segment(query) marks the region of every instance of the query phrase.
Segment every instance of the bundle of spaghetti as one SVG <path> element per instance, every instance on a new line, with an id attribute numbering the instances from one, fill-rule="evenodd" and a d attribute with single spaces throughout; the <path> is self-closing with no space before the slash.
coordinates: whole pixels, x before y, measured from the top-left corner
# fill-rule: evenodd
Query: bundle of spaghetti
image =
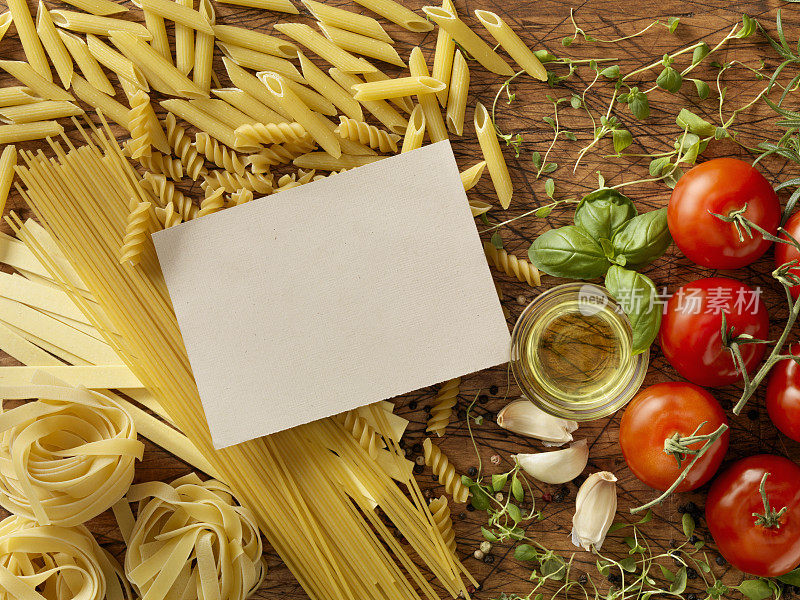
<path id="1" fill-rule="evenodd" d="M 220 143 L 215 139 L 206 133 L 200 132 L 195 135 L 194 147 L 196 151 L 204 155 L 211 161 L 223 170 L 235 173 L 238 175 L 244 175 L 245 166 L 242 160 L 238 154 L 229 148 Z"/>
<path id="2" fill-rule="evenodd" d="M 260 586 L 268 570 L 262 555 L 262 541 L 252 512 L 236 504 L 230 488 L 215 480 L 202 481 L 193 473 L 175 480 L 171 484 L 155 481 L 132 486 L 125 501 L 115 508 L 126 543 L 125 574 L 141 597 L 151 600 L 164 600 L 168 598 L 236 600 L 245 600 Z M 139 502 L 135 523 L 128 502 Z"/>
<path id="3" fill-rule="evenodd" d="M 150 126 L 150 118 L 154 115 L 149 96 L 143 90 L 139 90 L 131 96 L 130 101 L 131 106 L 130 113 L 130 127 L 131 139 L 129 143 L 130 157 L 137 160 L 143 157 L 150 157 L 152 150 L 152 138 Z"/>
<path id="4" fill-rule="evenodd" d="M 52 160 L 23 151 L 24 165 L 19 168 L 20 192 L 97 301 L 90 305 L 48 253 L 12 214 L 15 233 L 28 245 L 132 371 L 161 404 L 179 430 L 189 438 L 242 503 L 254 513 L 261 530 L 312 600 L 383 600 L 388 597 L 404 600 L 439 597 L 425 574 L 374 511 L 374 505 L 388 517 L 448 595 L 469 597 L 467 582 L 475 582 L 447 548 L 404 457 L 385 412 L 371 406 L 373 425 L 389 447 L 388 460 L 403 477 L 403 490 L 336 420 L 324 419 L 301 427 L 215 451 L 169 296 L 151 244 L 146 248 L 139 269 L 124 268 L 116 259 L 123 239 L 129 198 L 140 192 L 137 174 L 126 161 L 106 125 L 106 131 L 94 131 L 86 146 L 76 150 L 68 139 L 69 153 L 52 141 L 57 158 Z M 110 334 L 104 324 L 108 323 L 116 334 Z"/>
<path id="5" fill-rule="evenodd" d="M 296 122 L 290 123 L 261 123 L 245 124 L 240 126 L 235 130 L 236 142 L 237 146 L 246 147 L 256 147 L 263 144 L 279 144 L 303 141 L 310 137 L 303 126 Z"/>
<path id="6" fill-rule="evenodd" d="M 182 179 L 184 175 L 184 170 L 182 162 L 155 150 L 151 150 L 150 156 L 142 156 L 137 159 L 142 166 L 149 171 L 156 174 L 162 174 L 174 181 L 178 181 Z M 133 150 L 129 141 L 125 145 L 126 154 L 130 155 Z"/>
<path id="7" fill-rule="evenodd" d="M 519 259 L 514 255 L 510 254 L 504 249 L 498 249 L 492 243 L 488 241 L 484 243 L 484 250 L 489 264 L 522 282 L 527 283 L 532 286 L 539 286 L 541 283 L 539 270 L 532 264 L 524 259 Z"/>
<path id="8" fill-rule="evenodd" d="M 158 206 L 165 209 L 171 202 L 183 221 L 192 220 L 197 214 L 200 208 L 193 204 L 191 199 L 185 196 L 181 191 L 177 190 L 173 182 L 168 180 L 166 175 L 161 174 L 145 173 L 143 178 L 140 183 L 141 188 L 149 192 L 153 195 Z"/>
<path id="9" fill-rule="evenodd" d="M 135 460 L 141 460 L 145 446 L 137 439 L 137 433 L 130 415 L 114 400 L 97 392 L 66 386 L 53 380 L 46 383 L 0 387 L 0 401 L 39 398 L 0 415 L 0 464 L 6 465 L 0 472 L 0 504 L 7 510 L 43 525 L 58 525 L 68 527 L 82 524 L 100 514 L 122 498 L 133 480 Z"/>
<path id="10" fill-rule="evenodd" d="M 185 128 L 177 124 L 176 116 L 168 111 L 164 121 L 168 142 L 175 152 L 184 168 L 185 172 L 192 180 L 196 181 L 202 173 L 206 172 L 203 159 L 199 156 L 198 152 L 186 132 Z"/>
<path id="11" fill-rule="evenodd" d="M 446 428 L 450 421 L 453 408 L 456 404 L 461 382 L 461 378 L 455 378 L 442 384 L 438 392 L 428 421 L 427 432 L 435 432 L 438 437 L 442 437 Z"/>
<path id="12" fill-rule="evenodd" d="M 133 598 L 133 593 L 116 560 L 98 544 L 92 535 L 85 527 L 41 526 L 20 516 L 9 516 L 0 523 L 0 600 L 103 600 L 128 600 Z"/>
<path id="13" fill-rule="evenodd" d="M 387 132 L 373 125 L 344 116 L 340 116 L 340 124 L 335 131 L 338 135 L 345 139 L 353 140 L 366 145 L 381 152 L 398 152 L 397 142 L 401 139 L 399 135 Z"/>
<path id="14" fill-rule="evenodd" d="M 240 189 L 245 188 L 257 193 L 264 194 L 272 193 L 274 189 L 272 175 L 268 172 L 260 174 L 245 172 L 242 176 L 229 171 L 221 170 L 214 170 L 203 176 L 202 189 L 207 193 L 211 190 L 222 188 L 225 192 L 232 193 Z"/>

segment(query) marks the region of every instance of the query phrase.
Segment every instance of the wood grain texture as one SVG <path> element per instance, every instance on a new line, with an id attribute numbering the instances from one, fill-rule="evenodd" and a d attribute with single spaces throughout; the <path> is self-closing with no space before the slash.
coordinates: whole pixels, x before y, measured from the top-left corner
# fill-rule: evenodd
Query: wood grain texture
<path id="1" fill-rule="evenodd" d="M 783 7 L 784 26 L 793 41 L 800 35 L 800 7 L 775 0 L 707 0 L 692 2 L 673 0 L 585 0 L 577 3 L 566 0 L 456 0 L 456 8 L 469 24 L 479 27 L 471 12 L 478 7 L 497 11 L 533 47 L 576 58 L 617 57 L 623 73 L 660 58 L 663 54 L 705 38 L 711 45 L 723 37 L 746 11 L 773 32 L 776 10 Z M 545 152 L 553 131 L 542 119 L 553 111 L 545 95 L 565 96 L 582 92 L 594 74 L 584 68 L 554 91 L 529 78 L 520 78 L 512 87 L 517 99 L 508 105 L 503 97 L 498 104 L 498 124 L 503 131 L 524 134 L 520 157 L 504 147 L 516 193 L 508 211 L 500 210 L 487 175 L 470 194 L 495 206 L 487 218 L 494 224 L 515 217 L 547 202 L 543 178 L 536 180 L 531 151 Z M 520 394 L 505 366 L 463 377 L 453 422 L 440 444 L 462 474 L 477 463 L 464 420 L 464 410 L 477 395 L 476 413 L 485 417 L 485 423 L 476 429 L 477 445 L 487 474 L 509 470 L 509 454 L 543 449 L 538 443 L 509 434 L 493 424 L 497 411 Z M 572 164 L 579 148 L 591 140 L 591 126 L 585 114 L 566 105 L 562 109 L 564 126 L 577 134 L 578 141 L 559 140 L 550 157 L 560 166 L 553 174 L 557 197 L 579 197 L 596 188 L 598 169 L 610 184 L 647 177 L 648 159 L 602 158 L 612 150 L 608 139 L 573 173 Z M 480 541 L 485 516 L 451 504 L 460 555 L 482 584 L 477 598 L 495 598 L 502 592 L 527 594 L 529 570 L 512 560 L 509 545 L 494 547 L 492 565 L 471 558 Z M 624 106 L 615 113 L 636 139 L 628 151 L 640 153 L 670 150 L 679 131 L 674 119 L 681 107 L 696 104 L 695 112 L 713 116 L 717 106 L 713 91 L 710 99 L 699 103 L 692 85 L 686 82 L 680 94 L 651 93 L 652 117 L 638 122 Z M 618 445 L 619 415 L 580 427 L 578 435 L 590 441 L 591 453 L 588 471 L 611 470 L 620 478 L 620 515 L 655 496 L 626 469 Z M 765 414 L 762 390 L 741 417 L 733 418 L 729 461 L 758 452 L 775 452 L 800 460 L 800 446 L 777 433 Z M 570 483 L 561 489 L 541 484 L 535 500 L 547 519 L 531 525 L 528 533 L 557 551 L 574 552 L 569 538 L 576 486 Z M 432 387 L 398 398 L 397 411 L 411 422 L 405 441 L 410 459 L 420 455 L 428 413 L 437 391 Z M 706 490 L 674 497 L 657 510 L 657 517 L 647 530 L 654 548 L 668 550 L 671 540 L 682 540 L 679 506 L 691 500 L 702 506 Z M 572 210 L 556 210 L 547 219 L 523 218 L 503 228 L 506 249 L 522 259 L 537 233 L 570 222 Z M 772 337 L 776 336 L 787 313 L 783 294 L 770 277 L 772 253 L 735 276 L 761 288 L 772 320 Z M 643 271 L 670 292 L 682 284 L 713 273 L 689 263 L 674 246 L 667 255 Z M 306 12 L 297 17 L 216 3 L 217 23 L 234 24 L 271 33 L 273 24 L 284 20 L 311 22 Z M 584 31 L 605 39 L 634 34 L 656 18 L 681 17 L 681 23 L 674 36 L 659 26 L 642 36 L 612 46 L 578 42 L 565 49 L 560 40 L 571 33 L 570 6 Z M 136 481 L 169 480 L 189 472 L 189 467 L 148 442 L 144 460 L 137 470 Z M 268 551 L 270 574 L 255 599 L 303 598 L 303 592 L 272 550 Z M 743 113 L 735 127 L 745 144 L 754 145 L 764 137 L 778 137 L 773 114 L 763 104 Z M 533 288 L 494 271 L 513 323 L 525 305 L 541 291 L 563 281 L 544 276 L 541 288 Z M 737 59 L 756 69 L 764 56 L 768 73 L 777 65 L 777 57 L 762 37 L 755 35 L 722 51 L 718 60 Z M 467 123 L 477 100 L 489 106 L 502 81 L 470 61 L 471 77 Z M 746 70 L 736 69 L 725 75 L 731 109 L 748 101 L 765 85 Z M 413 45 L 420 45 L 430 65 L 437 33 L 413 34 L 386 23 L 400 56 L 407 57 Z M 667 205 L 669 190 L 661 184 L 644 184 L 625 188 L 642 212 Z M 110 512 L 88 524 L 100 543 L 121 559 L 124 548 Z M 479 161 L 479 147 L 469 124 L 465 137 L 452 142 L 462 169 Z M 655 345 L 646 385 L 678 377 Z M 761 167 L 772 184 L 799 174 L 797 166 L 769 159 Z M 18 37 L 13 28 L 0 43 L 1 58 L 23 59 Z M 604 109 L 612 91 L 608 85 L 598 85 L 586 99 L 593 112 Z M 719 142 L 706 155 L 744 156 L 746 152 L 731 142 Z M 444 492 L 426 469 L 417 478 L 431 498 Z M 713 392 L 727 409 L 738 399 L 738 387 L 730 386 Z M 577 568 L 594 574 L 594 557 L 581 551 L 576 556 Z M 24 218 L 31 214 L 15 192 L 8 205 Z M 720 566 L 726 582 L 737 582 L 742 575 Z M 181 189 L 201 199 L 200 188 L 188 181 Z M 141 12 L 126 1 L 131 11 L 122 18 L 141 20 Z M 696 75 L 711 81 L 713 69 L 704 65 Z M 363 10 L 348 0 L 330 2 L 352 10 Z M 608 543 L 608 552 L 621 550 L 618 537 Z M 224 74 L 218 51 L 214 63 L 216 73 Z M 404 0 L 416 10 L 424 4 L 419 0 Z M 650 85 L 658 74 L 655 70 L 645 79 Z M 2 75 L 0 85 L 12 85 L 11 79 Z M 709 538 L 702 522 L 698 534 Z M 493 455 L 500 456 L 500 465 L 491 464 Z M 0 364 L 15 364 L 8 356 Z M 47 1 L 50 8 L 63 5 Z"/>

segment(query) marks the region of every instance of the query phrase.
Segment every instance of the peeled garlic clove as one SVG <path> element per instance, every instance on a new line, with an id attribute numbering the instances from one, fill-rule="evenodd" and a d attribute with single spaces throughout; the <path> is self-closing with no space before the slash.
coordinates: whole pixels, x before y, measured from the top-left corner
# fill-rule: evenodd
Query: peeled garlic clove
<path id="1" fill-rule="evenodd" d="M 541 482 L 552 484 L 559 484 L 571 481 L 583 472 L 588 462 L 589 452 L 586 440 L 582 439 L 561 450 L 531 454 L 519 454 L 515 456 L 516 461 L 525 472 Z"/>
<path id="2" fill-rule="evenodd" d="M 571 433 L 578 429 L 578 423 L 549 415 L 537 407 L 527 398 L 523 397 L 509 404 L 497 414 L 497 424 L 503 428 L 519 434 L 539 439 L 549 446 L 560 446 L 573 440 Z"/>
<path id="3" fill-rule="evenodd" d="M 580 488 L 576 497 L 576 511 L 573 518 L 572 541 L 574 545 L 583 547 L 585 550 L 600 549 L 617 512 L 617 502 L 616 477 L 608 471 L 602 471 L 589 476 Z"/>

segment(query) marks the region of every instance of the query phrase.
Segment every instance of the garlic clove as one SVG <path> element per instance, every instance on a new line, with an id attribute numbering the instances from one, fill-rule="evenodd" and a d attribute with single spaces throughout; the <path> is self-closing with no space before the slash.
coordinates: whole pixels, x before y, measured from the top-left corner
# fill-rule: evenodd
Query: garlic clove
<path id="1" fill-rule="evenodd" d="M 580 488 L 576 497 L 576 511 L 573 518 L 572 541 L 574 545 L 582 547 L 586 550 L 594 549 L 599 550 L 602 546 L 609 529 L 616 515 L 617 509 L 617 500 L 616 477 L 608 471 L 602 471 L 589 476 Z"/>
<path id="2" fill-rule="evenodd" d="M 585 438 L 573 443 L 567 448 L 555 451 L 529 454 L 519 454 L 514 457 L 517 462 L 524 471 L 541 482 L 552 484 L 559 484 L 571 481 L 583 472 L 588 462 L 589 454 L 588 444 Z"/>
<path id="3" fill-rule="evenodd" d="M 526 398 L 522 397 L 518 400 L 512 402 L 502 409 L 497 416 L 497 424 L 501 427 L 518 434 L 536 438 L 541 440 L 548 446 L 560 446 L 573 440 L 572 433 L 579 428 L 577 422 L 553 416 L 541 410 Z"/>

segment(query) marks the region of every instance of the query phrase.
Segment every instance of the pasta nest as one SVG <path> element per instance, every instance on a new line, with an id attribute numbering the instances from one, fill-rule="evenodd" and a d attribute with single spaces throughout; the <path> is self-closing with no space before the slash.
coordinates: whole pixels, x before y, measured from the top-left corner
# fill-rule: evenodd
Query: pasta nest
<path id="1" fill-rule="evenodd" d="M 90 532 L 84 527 L 41 526 L 23 517 L 12 515 L 0 522 L 0 600 L 109 600 L 127 600 L 133 598 L 132 591 L 115 559 L 97 543 Z"/>
<path id="2" fill-rule="evenodd" d="M 125 559 L 125 574 L 141 596 L 153 600 L 169 598 L 195 599 L 244 600 L 258 588 L 266 575 L 267 567 L 262 555 L 262 544 L 254 515 L 247 509 L 238 505 L 228 487 L 215 480 L 202 482 L 197 475 L 191 474 L 175 480 L 170 484 L 156 481 L 132 486 L 126 499 L 131 502 L 138 502 L 137 519 L 127 538 L 128 548 Z"/>
<path id="3" fill-rule="evenodd" d="M 11 513 L 33 520 L 42 525 L 76 526 L 96 517 L 123 497 L 133 480 L 135 460 L 141 459 L 145 447 L 137 438 L 135 426 L 129 414 L 115 401 L 97 392 L 60 385 L 34 385 L 25 389 L 26 396 L 39 398 L 0 415 L 0 505 Z"/>

